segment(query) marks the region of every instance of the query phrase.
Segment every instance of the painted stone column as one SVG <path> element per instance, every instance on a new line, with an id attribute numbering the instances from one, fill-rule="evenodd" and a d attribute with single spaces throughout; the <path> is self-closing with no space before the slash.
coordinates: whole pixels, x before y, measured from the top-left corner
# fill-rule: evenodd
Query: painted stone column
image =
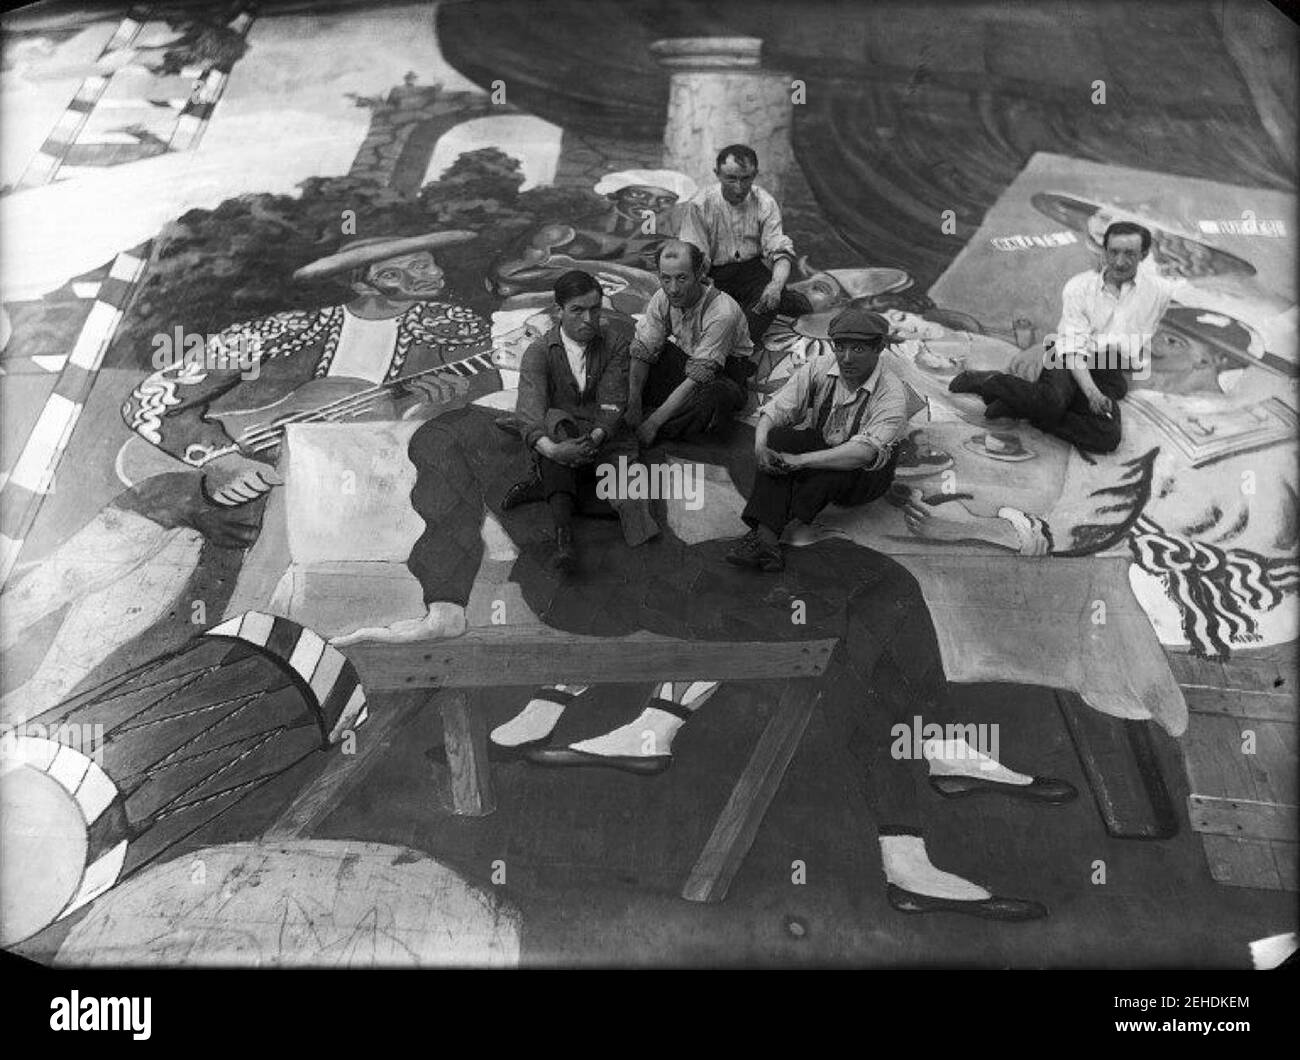
<path id="1" fill-rule="evenodd" d="M 762 68 L 759 63 L 762 40 L 748 37 L 705 37 L 662 40 L 651 45 L 650 51 L 671 74 L 667 122 L 665 127 L 663 166 L 687 173 L 703 188 L 715 182 L 713 173 L 716 151 L 731 143 L 747 143 L 759 154 L 759 184 L 780 199 L 795 164 L 791 141 L 792 111 L 792 75 Z"/>

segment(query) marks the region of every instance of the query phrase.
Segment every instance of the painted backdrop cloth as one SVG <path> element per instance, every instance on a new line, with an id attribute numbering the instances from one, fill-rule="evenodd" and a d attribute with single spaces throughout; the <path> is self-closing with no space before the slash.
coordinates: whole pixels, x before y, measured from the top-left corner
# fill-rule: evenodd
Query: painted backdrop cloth
<path id="1" fill-rule="evenodd" d="M 889 5 L 854 5 L 850 33 L 842 3 L 801 2 L 795 19 L 788 0 L 597 0 L 583 5 L 584 80 L 554 58 L 570 49 L 571 29 L 565 4 L 533 0 L 482 0 L 474 5 L 446 4 L 438 7 L 437 33 L 445 59 L 488 92 L 501 70 L 511 70 L 512 102 L 578 135 L 650 143 L 661 141 L 669 96 L 669 70 L 658 63 L 648 46 L 663 38 L 746 36 L 762 38 L 764 68 L 793 71 L 807 84 L 806 100 L 791 115 L 794 153 L 818 206 L 838 236 L 868 262 L 902 266 L 925 288 L 942 273 L 996 200 L 1038 150 L 1259 187 L 1288 188 L 1296 176 L 1260 124 L 1249 94 L 1220 38 L 1187 35 L 1188 9 L 1178 5 L 1151 5 L 1144 13 L 1149 31 L 1136 36 L 1124 8 L 1085 4 L 1068 19 L 1043 19 L 1031 10 L 992 24 L 981 5 L 950 6 L 932 26 L 901 35 L 898 11 Z M 1162 112 L 1161 135 L 1115 101 L 1134 98 Z M 1103 69 L 1111 103 L 1096 106 L 1088 90 Z M 936 221 L 947 209 L 956 212 L 957 239 Z M 1206 90 L 1194 100 L 1186 92 L 1190 69 Z M 1170 39 L 1178 41 L 1180 62 L 1167 61 Z"/>

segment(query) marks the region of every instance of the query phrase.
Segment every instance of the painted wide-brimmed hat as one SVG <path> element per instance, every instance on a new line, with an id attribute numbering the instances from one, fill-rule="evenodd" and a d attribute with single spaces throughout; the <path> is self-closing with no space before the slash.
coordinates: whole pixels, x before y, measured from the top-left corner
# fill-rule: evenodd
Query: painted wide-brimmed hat
<path id="1" fill-rule="evenodd" d="M 1096 215 L 1107 224 L 1122 221 L 1137 223 L 1152 232 L 1153 255 L 1161 264 L 1190 265 L 1192 254 L 1202 258 L 1208 275 L 1255 275 L 1257 270 L 1250 262 L 1206 243 L 1201 235 L 1173 218 L 1145 215 L 1110 204 L 1097 202 L 1058 192 L 1040 192 L 1031 196 L 1031 204 L 1041 213 L 1087 235 L 1089 244 L 1095 250 L 1101 250 L 1099 239 L 1091 229 L 1089 223 Z"/>
<path id="2" fill-rule="evenodd" d="M 1259 364 L 1281 374 L 1294 377 L 1299 373 L 1296 365 L 1267 351 L 1262 337 L 1256 329 L 1232 316 L 1218 311 L 1176 305 L 1169 308 L 1159 322 L 1161 328 L 1201 342 L 1240 367 Z"/>
<path id="3" fill-rule="evenodd" d="M 698 189 L 695 181 L 687 175 L 677 170 L 663 169 L 632 169 L 605 173 L 594 186 L 594 193 L 602 195 L 609 195 L 628 187 L 639 186 L 662 188 L 676 195 L 680 203 L 694 196 Z"/>
<path id="4" fill-rule="evenodd" d="M 982 432 L 974 435 L 963 443 L 963 447 L 968 451 L 997 460 L 1016 462 L 1032 459 L 1036 456 L 1034 451 L 1025 446 L 1018 434 L 1007 432 Z"/>
<path id="5" fill-rule="evenodd" d="M 404 255 L 468 242 L 476 238 L 476 233 L 468 230 L 447 230 L 409 237 L 397 236 L 370 237 L 347 242 L 336 252 L 302 266 L 293 273 L 294 280 L 315 280 L 351 271 L 352 269 Z"/>

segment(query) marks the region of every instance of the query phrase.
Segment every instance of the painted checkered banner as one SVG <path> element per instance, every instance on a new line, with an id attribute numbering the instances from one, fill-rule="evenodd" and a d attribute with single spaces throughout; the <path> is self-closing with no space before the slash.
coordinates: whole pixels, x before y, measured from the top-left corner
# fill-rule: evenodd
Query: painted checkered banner
<path id="1" fill-rule="evenodd" d="M 181 73 L 193 79 L 190 94 L 178 98 L 127 100 L 114 96 L 105 98 L 118 70 L 86 78 L 19 181 L 18 188 L 38 187 L 94 167 L 68 158 L 74 147 L 80 152 L 100 146 L 115 146 L 121 142 L 120 136 L 86 130 L 98 108 L 112 108 L 112 113 L 125 113 L 131 108 L 148 110 L 159 105 L 169 106 L 176 115 L 176 123 L 167 137 L 167 151 L 187 151 L 197 147 L 227 84 L 230 72 L 228 66 L 205 63 L 186 67 Z M 131 50 L 154 14 L 149 8 L 136 7 L 130 10 L 100 54 L 100 61 Z M 246 38 L 254 18 L 252 5 L 245 7 L 227 23 L 228 30 Z"/>
<path id="2" fill-rule="evenodd" d="M 8 580 L 45 497 L 52 491 L 55 475 L 98 374 L 104 355 L 120 324 L 126 304 L 145 269 L 150 244 L 144 244 L 117 256 L 100 287 L 71 353 L 7 480 L 0 492 L 0 586 Z"/>
<path id="3" fill-rule="evenodd" d="M 102 75 L 86 78 L 42 146 L 24 172 L 18 184 L 19 189 L 39 186 L 53 182 L 71 146 L 76 143 L 96 105 L 103 96 L 113 75 Z M 137 38 L 147 18 L 146 12 L 139 8 L 133 8 L 128 13 L 101 52 L 101 59 L 113 52 L 129 48 Z"/>

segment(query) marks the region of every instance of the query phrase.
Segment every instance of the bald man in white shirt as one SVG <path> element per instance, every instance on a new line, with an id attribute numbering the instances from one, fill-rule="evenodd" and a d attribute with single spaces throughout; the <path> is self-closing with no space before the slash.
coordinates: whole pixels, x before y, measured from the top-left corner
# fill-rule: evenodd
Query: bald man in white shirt
<path id="1" fill-rule="evenodd" d="M 1171 300 L 1183 282 L 1163 278 L 1153 269 L 1140 269 L 1151 248 L 1151 232 L 1132 222 L 1115 222 L 1108 227 L 1103 240 L 1104 258 L 1102 269 L 1079 273 L 1064 286 L 1062 316 L 1053 340 L 1044 344 L 1047 354 L 1041 374 L 1032 381 L 1011 373 L 966 371 L 958 374 L 948 386 L 952 392 L 977 394 L 985 401 L 989 418 L 1010 416 L 1025 419 L 1041 430 L 1066 440 L 1086 452 L 1106 453 L 1114 451 L 1121 441 L 1120 401 L 1128 391 L 1127 370 L 1149 371 L 1151 339 Z"/>

